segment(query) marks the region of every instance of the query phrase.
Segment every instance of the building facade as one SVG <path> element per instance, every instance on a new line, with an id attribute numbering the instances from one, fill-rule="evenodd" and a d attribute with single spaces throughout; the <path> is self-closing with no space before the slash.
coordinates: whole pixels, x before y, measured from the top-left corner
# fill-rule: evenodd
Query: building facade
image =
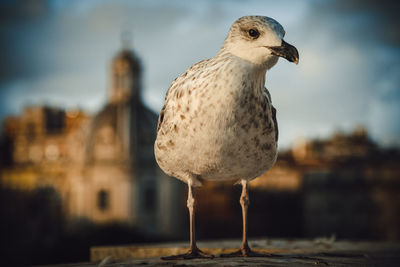
<path id="1" fill-rule="evenodd" d="M 174 179 L 165 176 L 156 163 L 153 150 L 157 124 L 157 115 L 147 108 L 141 100 L 141 84 L 142 68 L 139 60 L 130 50 L 122 49 L 112 61 L 110 73 L 111 84 L 106 105 L 97 114 L 89 115 L 81 111 L 67 110 L 51 107 L 27 107 L 20 116 L 7 118 L 4 123 L 4 134 L 11 145 L 9 152 L 12 164 L 1 169 L 1 182 L 3 186 L 21 190 L 33 190 L 39 187 L 53 186 L 61 197 L 65 214 L 72 220 L 83 218 L 99 223 L 121 222 L 131 225 L 148 233 L 175 236 L 181 231 L 181 214 L 184 209 L 183 185 Z"/>

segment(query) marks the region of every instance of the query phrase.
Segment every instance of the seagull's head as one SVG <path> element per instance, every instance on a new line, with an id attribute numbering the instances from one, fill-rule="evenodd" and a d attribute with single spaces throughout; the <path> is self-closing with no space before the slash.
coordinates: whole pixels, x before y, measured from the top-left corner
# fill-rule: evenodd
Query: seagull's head
<path id="1" fill-rule="evenodd" d="M 238 57 L 258 65 L 261 65 L 268 69 L 275 65 L 281 56 L 291 62 L 298 63 L 299 57 L 297 49 L 283 40 L 285 32 L 282 26 L 275 20 L 271 18 L 263 16 L 246 16 L 240 18 L 236 21 L 232 25 L 223 46 L 223 49 Z"/>

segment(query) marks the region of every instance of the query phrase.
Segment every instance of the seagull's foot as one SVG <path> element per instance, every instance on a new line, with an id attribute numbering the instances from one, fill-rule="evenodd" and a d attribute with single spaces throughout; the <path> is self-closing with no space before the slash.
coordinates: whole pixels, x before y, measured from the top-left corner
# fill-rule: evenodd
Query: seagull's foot
<path id="1" fill-rule="evenodd" d="M 214 255 L 206 253 L 197 248 L 193 248 L 195 249 L 190 249 L 187 253 L 169 256 L 163 257 L 160 258 L 163 260 L 184 260 L 202 258 L 210 259 L 214 258 Z"/>
<path id="2" fill-rule="evenodd" d="M 247 245 L 245 246 L 243 246 L 238 250 L 232 253 L 225 254 L 221 254 L 220 257 L 281 257 L 280 255 L 267 253 L 262 253 L 256 252 L 250 249 L 251 248 Z"/>

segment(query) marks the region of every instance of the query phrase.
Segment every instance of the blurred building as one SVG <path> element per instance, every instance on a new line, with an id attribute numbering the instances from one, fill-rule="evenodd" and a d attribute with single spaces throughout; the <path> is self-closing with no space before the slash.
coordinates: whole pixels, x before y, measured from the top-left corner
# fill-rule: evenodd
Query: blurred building
<path id="1" fill-rule="evenodd" d="M 365 129 L 359 127 L 349 134 L 338 133 L 326 140 L 317 140 L 299 143 L 292 151 L 291 156 L 287 156 L 286 160 L 292 163 L 300 171 L 303 214 L 303 234 L 315 236 L 330 233 L 335 234 L 343 238 L 369 238 L 389 240 L 400 240 L 400 150 L 395 148 L 382 148 L 375 144 L 369 137 Z"/>
<path id="2" fill-rule="evenodd" d="M 370 139 L 365 129 L 357 128 L 350 134 L 338 133 L 325 140 L 305 140 L 296 144 L 292 149 L 280 152 L 276 165 L 264 174 L 250 183 L 249 232 L 250 236 L 301 237 L 311 238 L 335 235 L 339 238 L 400 240 L 400 150 L 392 148 L 381 148 Z M 240 186 L 234 186 L 232 181 L 223 184 L 209 183 L 199 190 L 198 216 L 200 233 L 207 237 L 223 235 L 229 232 L 229 237 L 240 236 L 241 214 L 239 202 Z"/>
<path id="3" fill-rule="evenodd" d="M 153 151 L 157 122 L 157 116 L 141 102 L 141 67 L 139 59 L 129 50 L 123 48 L 112 61 L 110 73 L 111 83 L 107 103 L 101 111 L 93 116 L 79 110 L 64 110 L 53 107 L 27 107 L 20 116 L 7 118 L 4 122 L 4 135 L 8 142 L 9 164 L 1 169 L 1 183 L 5 187 L 21 190 L 32 190 L 42 187 L 54 187 L 60 195 L 65 214 L 72 220 L 83 218 L 99 223 L 119 222 L 129 224 L 147 233 L 175 236 L 181 227 L 180 213 L 184 208 L 182 197 L 182 185 L 174 179 L 167 178 L 156 164 Z"/>

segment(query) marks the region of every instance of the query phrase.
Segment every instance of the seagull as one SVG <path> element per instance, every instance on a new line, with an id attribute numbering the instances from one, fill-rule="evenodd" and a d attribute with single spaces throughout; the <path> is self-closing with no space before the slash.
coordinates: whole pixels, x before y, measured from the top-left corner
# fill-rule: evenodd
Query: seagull
<path id="1" fill-rule="evenodd" d="M 247 239 L 247 211 L 249 204 L 248 183 L 270 169 L 276 161 L 277 155 L 278 129 L 276 117 L 276 110 L 272 105 L 270 92 L 265 88 L 265 73 L 274 66 L 280 57 L 297 64 L 299 57 L 297 49 L 283 40 L 285 32 L 282 26 L 273 18 L 262 16 L 243 16 L 233 23 L 223 45 L 215 57 L 198 62 L 192 66 L 172 82 L 166 94 L 165 103 L 158 118 L 157 136 L 154 147 L 156 160 L 161 169 L 168 175 L 176 178 L 186 183 L 188 187 L 187 205 L 190 218 L 190 247 L 188 253 L 164 257 L 165 260 L 202 258 L 210 258 L 214 256 L 201 251 L 196 245 L 195 230 L 195 208 L 194 188 L 202 185 L 202 181 L 221 181 L 234 180 L 242 185 L 241 201 L 243 223 L 243 238 L 241 248 L 236 252 L 222 256 L 242 257 L 264 256 L 250 249 Z"/>

